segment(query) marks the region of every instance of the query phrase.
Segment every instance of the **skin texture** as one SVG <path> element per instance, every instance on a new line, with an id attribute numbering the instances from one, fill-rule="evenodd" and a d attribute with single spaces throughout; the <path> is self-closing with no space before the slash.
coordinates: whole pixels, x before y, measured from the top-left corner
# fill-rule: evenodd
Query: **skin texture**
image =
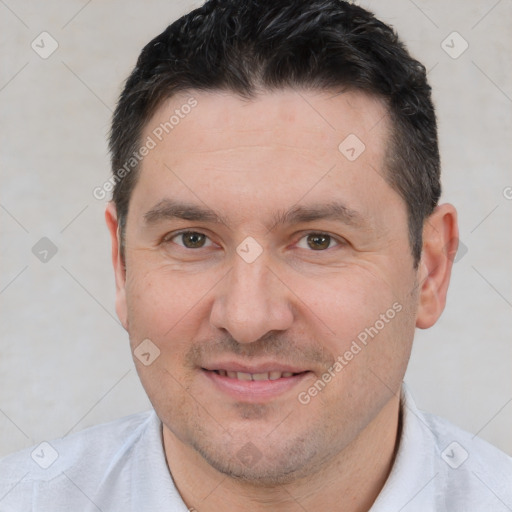
<path id="1" fill-rule="evenodd" d="M 452 205 L 439 206 L 425 223 L 422 260 L 415 270 L 408 237 L 406 204 L 385 180 L 384 158 L 389 127 L 382 102 L 357 92 L 338 93 L 286 90 L 264 93 L 248 101 L 227 92 L 192 92 L 175 96 L 160 107 L 146 127 L 142 141 L 192 95 L 198 103 L 144 158 L 129 208 L 125 238 L 125 266 L 120 255 L 115 205 L 109 204 L 105 215 L 112 237 L 112 252 L 117 288 L 116 312 L 130 335 L 132 351 L 146 338 L 159 348 L 161 354 L 147 367 L 134 357 L 141 381 L 162 422 L 165 452 L 174 481 L 187 505 L 201 511 L 368 510 L 383 486 L 392 466 L 399 422 L 399 391 L 409 358 L 415 327 L 429 328 L 443 312 L 457 237 L 456 213 Z M 213 384 L 202 368 L 220 368 L 223 363 L 290 365 L 310 372 L 290 388 L 275 396 L 253 400 L 230 396 Z M 275 215 L 297 206 L 325 205 L 336 200 L 352 211 L 350 219 L 324 219 L 288 224 L 275 224 Z M 297 400 L 300 392 L 306 393 L 365 330 L 384 316 L 389 320 L 338 372 L 306 405 Z M 179 201 L 214 210 L 225 222 L 176 219 L 154 213 L 163 200 Z M 351 133 L 365 143 L 365 150 L 352 162 L 337 147 Z M 262 251 L 256 260 L 248 264 L 236 250 L 248 236 L 256 240 Z M 189 249 L 177 231 L 185 229 L 206 235 L 203 247 Z M 320 249 L 312 238 L 318 233 L 332 236 Z M 385 313 L 394 306 L 399 310 L 390 321 Z"/>

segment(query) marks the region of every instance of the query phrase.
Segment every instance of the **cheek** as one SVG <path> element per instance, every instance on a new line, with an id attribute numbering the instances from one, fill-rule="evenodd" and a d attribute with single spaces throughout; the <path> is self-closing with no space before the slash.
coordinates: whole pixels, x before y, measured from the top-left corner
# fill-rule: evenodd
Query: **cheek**
<path id="1" fill-rule="evenodd" d="M 147 337 L 153 339 L 161 336 L 159 332 L 162 328 L 162 323 L 166 318 L 165 311 L 175 311 L 174 303 L 172 305 L 172 295 L 162 293 L 163 288 L 151 273 L 134 272 L 132 266 L 132 272 L 127 274 L 126 291 L 126 298 L 131 337 Z"/>
<path id="2" fill-rule="evenodd" d="M 325 394 L 325 400 L 329 396 L 334 400 L 333 407 L 337 409 L 340 393 L 359 399 L 370 396 L 388 397 L 390 389 L 395 389 L 401 383 L 409 357 L 414 331 L 414 317 L 410 294 L 411 283 L 398 274 L 390 280 L 391 273 L 377 272 L 373 266 L 352 266 L 340 269 L 328 279 L 311 283 L 300 291 L 314 315 L 310 312 L 309 317 L 325 335 L 319 335 L 320 341 L 337 362 L 329 393 Z M 304 295 L 308 290 L 309 296 Z"/>
<path id="3" fill-rule="evenodd" d="M 173 340 L 174 351 L 179 349 L 180 339 L 184 345 L 187 339 L 193 339 L 192 330 L 196 331 L 199 326 L 201 315 L 205 316 L 205 307 L 207 303 L 207 293 L 216 281 L 207 275 L 190 275 L 163 267 L 143 268 L 132 266 L 132 271 L 127 277 L 126 292 L 130 337 L 133 343 L 148 338 L 158 345 L 168 344 L 168 340 Z"/>
<path id="4" fill-rule="evenodd" d="M 304 311 L 325 334 L 325 343 L 329 343 L 331 353 L 336 354 L 343 353 L 354 339 L 367 328 L 372 326 L 397 300 L 398 295 L 388 283 L 368 267 L 358 266 L 352 266 L 336 270 L 336 272 L 317 280 L 311 280 L 297 279 L 294 290 L 307 306 Z"/>

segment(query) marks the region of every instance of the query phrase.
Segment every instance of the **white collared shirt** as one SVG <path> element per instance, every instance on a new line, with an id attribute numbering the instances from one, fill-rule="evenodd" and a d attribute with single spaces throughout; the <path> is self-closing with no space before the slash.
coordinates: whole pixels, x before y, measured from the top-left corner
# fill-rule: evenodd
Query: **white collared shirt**
<path id="1" fill-rule="evenodd" d="M 96 426 L 75 434 L 16 453 L 0 460 L 0 512 L 67 512 L 71 511 L 96 512 L 188 512 L 187 508 L 174 484 L 166 462 L 162 438 L 162 425 L 154 410 L 129 416 L 110 423 Z M 390 476 L 369 512 L 512 512 L 512 458 L 484 441 L 462 430 L 445 420 L 418 410 L 405 386 L 401 395 L 402 429 L 397 454 Z"/>

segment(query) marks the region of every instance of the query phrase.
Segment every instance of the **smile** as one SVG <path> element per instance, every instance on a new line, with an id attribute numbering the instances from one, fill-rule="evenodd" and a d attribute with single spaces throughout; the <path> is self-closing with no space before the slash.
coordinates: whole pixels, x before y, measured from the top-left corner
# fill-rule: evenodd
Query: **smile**
<path id="1" fill-rule="evenodd" d="M 291 377 L 294 375 L 298 375 L 298 373 L 288 372 L 275 371 L 260 373 L 254 373 L 238 372 L 222 370 L 214 370 L 214 372 L 221 376 L 239 380 L 244 381 L 264 381 L 269 380 L 273 381 L 282 378 L 286 378 Z"/>
<path id="2" fill-rule="evenodd" d="M 206 378 L 207 392 L 212 391 L 239 401 L 251 403 L 262 403 L 279 397 L 294 390 L 297 392 L 304 386 L 299 387 L 299 384 L 306 378 L 314 374 L 310 371 L 301 371 L 297 372 L 277 370 L 264 371 L 260 370 L 251 372 L 220 369 L 210 369 L 201 368 L 201 374 Z"/>

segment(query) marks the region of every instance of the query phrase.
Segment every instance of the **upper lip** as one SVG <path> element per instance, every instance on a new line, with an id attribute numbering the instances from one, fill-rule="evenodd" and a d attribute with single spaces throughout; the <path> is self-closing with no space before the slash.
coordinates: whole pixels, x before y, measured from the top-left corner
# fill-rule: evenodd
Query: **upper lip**
<path id="1" fill-rule="evenodd" d="M 283 372 L 300 373 L 310 371 L 305 368 L 274 362 L 269 362 L 249 365 L 231 361 L 225 361 L 227 362 L 210 363 L 206 365 L 202 366 L 202 368 L 210 371 L 218 370 L 222 370 L 234 372 L 248 373 L 252 374 L 267 373 L 275 371 Z"/>

